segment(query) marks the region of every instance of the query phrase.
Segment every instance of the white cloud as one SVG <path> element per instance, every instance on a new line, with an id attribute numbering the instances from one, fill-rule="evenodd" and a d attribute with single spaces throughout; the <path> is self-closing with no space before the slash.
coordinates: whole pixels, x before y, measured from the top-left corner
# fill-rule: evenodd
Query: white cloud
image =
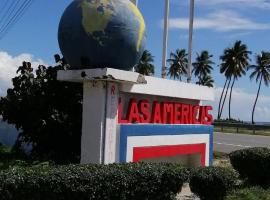
<path id="1" fill-rule="evenodd" d="M 36 67 L 40 64 L 44 64 L 44 62 L 40 59 L 36 59 L 32 56 L 34 55 L 26 54 L 26 53 L 15 56 L 10 55 L 6 52 L 0 52 L 0 96 L 2 96 L 6 94 L 7 87 L 8 88 L 12 86 L 12 83 L 11 79 L 16 76 L 16 71 L 23 61 L 31 62 L 33 67 L 35 68 Z"/>
<path id="2" fill-rule="evenodd" d="M 269 0 L 195 0 L 195 6 L 205 6 L 210 7 L 208 6 L 214 7 L 218 7 L 216 6 L 222 7 L 241 8 L 256 8 L 266 10 L 270 9 L 270 4 Z M 181 6 L 186 5 L 186 7 L 189 3 L 189 1 L 187 0 L 171 0 L 171 2 L 172 4 L 181 5 Z"/>
<path id="3" fill-rule="evenodd" d="M 239 39 L 239 37 L 242 37 L 247 36 L 253 33 L 250 31 L 246 31 L 248 32 L 243 32 L 233 33 L 228 35 L 227 33 L 226 36 L 223 37 L 226 37 L 228 39 L 235 39 L 233 38 Z"/>
<path id="4" fill-rule="evenodd" d="M 210 14 L 205 17 L 199 17 L 194 19 L 194 29 L 209 29 L 222 32 L 230 31 L 249 30 L 265 30 L 270 29 L 270 23 L 259 23 L 247 18 L 242 16 L 236 12 L 235 11 L 227 10 L 220 10 Z M 175 29 L 188 29 L 189 27 L 189 18 L 170 18 L 169 24 L 170 28 Z"/>
<path id="5" fill-rule="evenodd" d="M 220 5 L 224 6 L 225 5 L 234 6 L 249 7 L 253 7 L 263 9 L 270 9 L 270 4 L 269 0 L 196 0 L 196 4 L 197 3 L 200 5 L 212 5 L 217 6 L 215 5 Z"/>
<path id="6" fill-rule="evenodd" d="M 256 94 L 252 94 L 248 93 L 243 89 L 239 88 L 234 88 L 236 89 L 233 89 L 232 97 L 231 110 L 232 117 L 238 119 L 246 121 L 251 121 L 251 115 L 253 106 L 256 96 Z M 256 108 L 255 113 L 255 121 L 259 122 L 263 122 L 270 121 L 270 96 L 265 96 L 262 91 L 259 97 Z M 218 108 L 219 98 L 222 91 L 222 88 L 218 88 L 215 90 L 215 94 L 216 98 L 214 103 L 213 104 L 214 109 L 213 113 L 216 117 Z M 227 118 L 228 116 L 228 95 L 227 99 L 222 116 L 223 118 Z"/>
<path id="7" fill-rule="evenodd" d="M 185 40 L 189 38 L 189 35 L 187 34 L 183 34 L 182 36 L 181 34 L 179 38 Z M 194 35 L 193 38 L 195 38 Z"/>

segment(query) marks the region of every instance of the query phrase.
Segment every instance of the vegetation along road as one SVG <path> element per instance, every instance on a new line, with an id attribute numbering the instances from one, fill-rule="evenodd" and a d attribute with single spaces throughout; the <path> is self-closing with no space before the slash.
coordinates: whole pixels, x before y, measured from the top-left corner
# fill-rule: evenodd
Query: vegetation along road
<path id="1" fill-rule="evenodd" d="M 214 135 L 214 150 L 220 152 L 229 153 L 235 150 L 247 148 L 256 147 L 266 147 L 270 148 L 270 137 L 268 136 L 249 135 L 241 134 L 225 133 L 215 132 Z"/>

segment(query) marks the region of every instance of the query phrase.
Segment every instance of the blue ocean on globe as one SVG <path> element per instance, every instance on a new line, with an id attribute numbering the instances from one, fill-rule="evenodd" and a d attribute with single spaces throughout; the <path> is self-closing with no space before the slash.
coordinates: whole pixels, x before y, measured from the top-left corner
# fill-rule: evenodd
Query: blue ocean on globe
<path id="1" fill-rule="evenodd" d="M 107 67 L 127 70 L 131 70 L 134 65 L 137 64 L 143 53 L 145 46 L 146 37 L 145 34 L 145 25 L 143 17 L 140 12 L 134 4 L 128 0 L 74 0 L 66 9 L 62 17 L 59 25 L 58 36 L 59 46 L 64 57 L 73 69 L 90 68 L 103 68 Z"/>

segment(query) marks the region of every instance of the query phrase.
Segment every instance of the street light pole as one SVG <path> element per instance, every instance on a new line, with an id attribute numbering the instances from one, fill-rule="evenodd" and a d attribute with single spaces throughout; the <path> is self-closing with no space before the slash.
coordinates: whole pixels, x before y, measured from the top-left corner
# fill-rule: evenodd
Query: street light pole
<path id="1" fill-rule="evenodd" d="M 192 50 L 193 34 L 193 30 L 194 14 L 194 9 L 195 5 L 193 4 L 195 4 L 194 0 L 190 0 L 190 11 L 189 28 L 189 35 L 188 52 L 188 75 L 187 82 L 189 83 L 191 82 L 192 74 Z"/>
<path id="2" fill-rule="evenodd" d="M 163 50 L 162 65 L 161 76 L 162 78 L 166 78 L 166 68 L 167 56 L 168 40 L 168 30 L 169 14 L 169 0 L 165 0 L 165 6 L 164 21 L 163 44 Z"/>

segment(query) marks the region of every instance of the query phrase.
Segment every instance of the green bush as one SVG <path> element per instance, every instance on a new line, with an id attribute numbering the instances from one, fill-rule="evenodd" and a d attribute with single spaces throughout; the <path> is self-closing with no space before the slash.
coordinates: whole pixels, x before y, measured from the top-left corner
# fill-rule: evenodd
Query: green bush
<path id="1" fill-rule="evenodd" d="M 236 185 L 237 177 L 237 173 L 233 170 L 228 168 L 214 167 L 208 167 L 206 168 L 199 168 L 194 170 L 191 176 L 190 181 L 190 187 L 192 192 L 201 198 L 201 200 L 223 200 L 226 195 L 230 189 L 231 189 Z"/>
<path id="2" fill-rule="evenodd" d="M 270 149 L 268 148 L 252 148 L 248 149 L 240 150 L 233 152 L 229 155 L 231 163 L 235 170 L 237 170 L 242 178 L 247 180 L 250 183 L 255 185 L 259 185 L 265 187 L 270 186 Z"/>
<path id="3" fill-rule="evenodd" d="M 17 166 L 23 166 L 30 165 L 31 163 L 30 158 L 23 152 L 13 151 L 12 149 L 0 144 L 0 170 L 4 170 L 10 168 L 8 167 Z"/>
<path id="4" fill-rule="evenodd" d="M 7 147 L 0 142 L 0 154 L 8 152 L 9 150 Z"/>
<path id="5" fill-rule="evenodd" d="M 215 118 L 214 123 L 232 123 L 245 124 L 249 124 L 247 123 L 246 123 L 243 121 L 239 119 L 227 118 L 225 119 L 216 119 Z"/>
<path id="6" fill-rule="evenodd" d="M 102 200 L 147 200 L 155 200 L 174 199 L 176 195 L 181 189 L 183 184 L 188 179 L 188 171 L 180 166 L 171 164 L 147 164 L 142 163 L 138 164 L 116 164 L 104 166 L 105 165 L 79 165 L 57 166 L 52 167 L 47 165 L 42 165 L 31 167 L 14 167 L 4 171 L 0 171 L 0 192 L 1 200 L 53 200 Z"/>
<path id="7" fill-rule="evenodd" d="M 5 151 L 5 150 L 4 146 L 0 141 L 0 153 L 6 152 Z"/>
<path id="8" fill-rule="evenodd" d="M 234 191 L 226 197 L 226 200 L 270 200 L 270 189 L 266 190 L 263 189 L 259 187 L 250 187 L 252 188 L 247 188 L 239 189 Z"/>

